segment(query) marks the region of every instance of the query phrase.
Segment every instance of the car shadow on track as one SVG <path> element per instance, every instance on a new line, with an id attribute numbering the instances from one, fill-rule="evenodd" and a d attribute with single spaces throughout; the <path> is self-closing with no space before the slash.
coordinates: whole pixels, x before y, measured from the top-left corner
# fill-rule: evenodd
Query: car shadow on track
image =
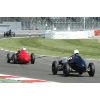
<path id="1" fill-rule="evenodd" d="M 66 77 L 90 77 L 90 76 L 83 75 L 75 74 L 69 74 L 69 76 Z M 50 75 L 63 77 L 65 77 L 67 76 L 65 76 L 62 74 L 52 75 L 54 74 L 48 74 Z"/>
<path id="2" fill-rule="evenodd" d="M 10 62 L 10 64 L 17 65 L 30 65 L 32 63 L 19 63 L 13 64 L 15 63 Z"/>

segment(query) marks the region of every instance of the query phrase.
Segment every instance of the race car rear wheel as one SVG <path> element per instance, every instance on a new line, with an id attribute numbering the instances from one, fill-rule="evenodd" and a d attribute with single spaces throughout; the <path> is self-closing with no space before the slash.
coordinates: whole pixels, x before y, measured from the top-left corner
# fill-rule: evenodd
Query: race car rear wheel
<path id="1" fill-rule="evenodd" d="M 4 36 L 5 38 L 6 34 L 4 31 Z"/>
<path id="2" fill-rule="evenodd" d="M 89 63 L 88 67 L 89 71 L 88 72 L 89 76 L 93 77 L 95 73 L 95 68 L 94 63 Z"/>
<path id="3" fill-rule="evenodd" d="M 17 58 L 16 54 L 13 54 L 12 56 L 12 60 L 13 64 L 16 64 L 17 62 Z"/>
<path id="4" fill-rule="evenodd" d="M 31 64 L 34 64 L 35 62 L 35 56 L 32 52 L 31 57 Z"/>
<path id="5" fill-rule="evenodd" d="M 10 53 L 8 53 L 7 56 L 7 63 L 10 63 L 11 57 L 10 58 Z"/>
<path id="6" fill-rule="evenodd" d="M 70 67 L 68 63 L 65 63 L 63 67 L 63 72 L 64 76 L 69 76 L 70 71 Z"/>
<path id="7" fill-rule="evenodd" d="M 57 61 L 53 61 L 52 66 L 52 71 L 53 75 L 56 75 L 58 70 L 57 71 L 58 66 Z"/>

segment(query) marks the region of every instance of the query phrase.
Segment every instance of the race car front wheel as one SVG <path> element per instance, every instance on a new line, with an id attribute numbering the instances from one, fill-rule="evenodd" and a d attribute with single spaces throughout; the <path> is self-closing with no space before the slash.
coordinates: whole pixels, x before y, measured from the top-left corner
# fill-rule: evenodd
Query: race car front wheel
<path id="1" fill-rule="evenodd" d="M 5 38 L 6 34 L 4 31 L 4 36 Z"/>
<path id="2" fill-rule="evenodd" d="M 57 65 L 58 67 L 57 61 L 53 61 L 52 66 L 52 71 L 53 75 L 56 75 L 58 70 L 57 69 Z"/>
<path id="3" fill-rule="evenodd" d="M 10 63 L 11 57 L 10 58 L 10 53 L 8 53 L 7 56 L 7 63 Z"/>

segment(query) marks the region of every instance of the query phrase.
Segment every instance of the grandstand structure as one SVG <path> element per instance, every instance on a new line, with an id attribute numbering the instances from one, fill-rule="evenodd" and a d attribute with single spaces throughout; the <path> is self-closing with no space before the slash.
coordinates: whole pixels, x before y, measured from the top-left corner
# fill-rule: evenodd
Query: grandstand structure
<path id="1" fill-rule="evenodd" d="M 3 24 L 5 22 L 7 23 L 12 22 L 16 23 L 20 22 L 21 23 L 21 27 L 20 25 L 21 28 L 16 28 L 17 31 L 19 29 L 24 30 L 55 30 L 53 29 L 57 30 L 61 30 L 65 31 L 63 30 L 67 31 L 66 30 L 70 31 L 68 30 L 74 31 L 87 30 L 100 29 L 100 17 L 0 17 L 0 24 Z M 18 27 L 17 25 L 16 27 Z"/>

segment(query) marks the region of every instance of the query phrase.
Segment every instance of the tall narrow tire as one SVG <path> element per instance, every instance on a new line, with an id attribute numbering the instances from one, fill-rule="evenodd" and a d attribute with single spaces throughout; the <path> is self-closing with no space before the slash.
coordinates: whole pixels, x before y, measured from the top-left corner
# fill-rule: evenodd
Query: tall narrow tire
<path id="1" fill-rule="evenodd" d="M 7 63 L 10 63 L 11 57 L 10 58 L 10 53 L 8 53 L 7 56 Z"/>
<path id="2" fill-rule="evenodd" d="M 31 64 L 34 64 L 35 62 L 35 56 L 32 52 L 31 57 Z"/>
<path id="3" fill-rule="evenodd" d="M 67 63 L 65 63 L 63 67 L 63 72 L 64 76 L 69 76 L 70 70 L 69 64 Z"/>
<path id="4" fill-rule="evenodd" d="M 57 69 L 58 66 L 57 61 L 53 61 L 52 66 L 52 71 L 53 75 L 56 75 L 58 70 Z"/>
<path id="5" fill-rule="evenodd" d="M 88 72 L 89 76 L 93 77 L 95 73 L 95 67 L 94 63 L 89 63 L 88 67 L 89 71 Z"/>

